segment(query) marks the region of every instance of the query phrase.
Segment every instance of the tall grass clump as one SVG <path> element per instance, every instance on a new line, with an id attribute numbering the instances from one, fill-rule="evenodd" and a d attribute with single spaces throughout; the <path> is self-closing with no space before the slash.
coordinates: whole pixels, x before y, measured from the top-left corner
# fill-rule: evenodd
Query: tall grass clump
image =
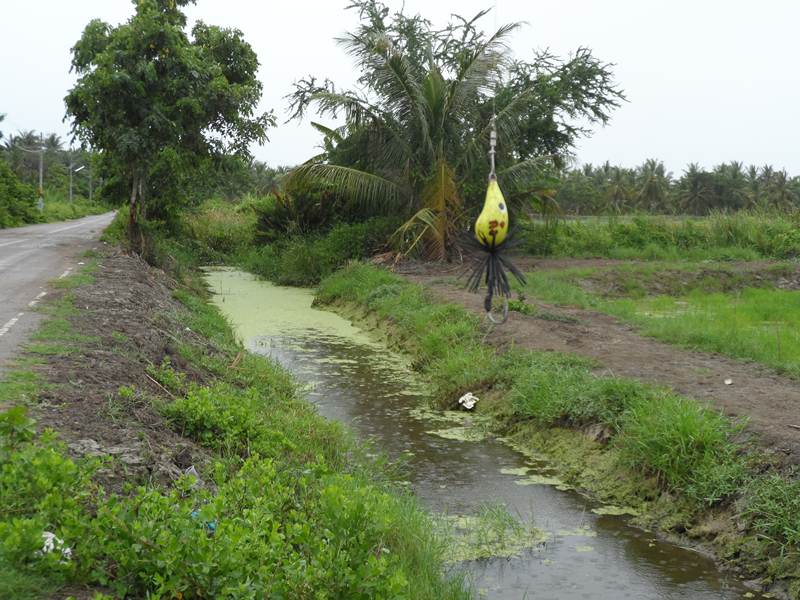
<path id="1" fill-rule="evenodd" d="M 208 200 L 183 219 L 189 236 L 196 242 L 197 250 L 201 253 L 200 260 L 213 261 L 239 253 L 253 242 L 256 220 L 254 213 L 249 210 L 237 210 L 235 206 L 230 203 L 218 200 Z"/>
<path id="2" fill-rule="evenodd" d="M 800 256 L 800 230 L 797 217 L 779 214 L 738 212 L 734 213 L 717 213 L 705 218 L 677 218 L 653 216 L 637 216 L 630 218 L 599 218 L 568 220 L 548 224 L 530 223 L 523 235 L 528 253 L 545 256 L 598 257 L 625 259 L 668 260 L 682 259 L 699 260 L 749 260 L 761 258 L 794 258 Z"/>

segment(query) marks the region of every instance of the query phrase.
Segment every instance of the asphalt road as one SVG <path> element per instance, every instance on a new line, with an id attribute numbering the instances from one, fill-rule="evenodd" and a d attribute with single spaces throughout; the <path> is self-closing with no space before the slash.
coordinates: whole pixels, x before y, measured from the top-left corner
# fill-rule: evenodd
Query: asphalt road
<path id="1" fill-rule="evenodd" d="M 77 269 L 85 251 L 97 245 L 100 234 L 113 218 L 114 212 L 64 222 L 34 225 L 8 229 L 0 229 L 0 374 L 6 368 L 19 347 L 36 327 L 42 315 L 36 311 L 36 306 L 49 291 L 49 281 L 68 275 Z"/>

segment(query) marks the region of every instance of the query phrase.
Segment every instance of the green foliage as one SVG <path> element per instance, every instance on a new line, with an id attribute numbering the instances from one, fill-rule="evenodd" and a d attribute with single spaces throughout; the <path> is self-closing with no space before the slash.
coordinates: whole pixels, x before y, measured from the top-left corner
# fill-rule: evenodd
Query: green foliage
<path id="1" fill-rule="evenodd" d="M 17 226 L 26 223 L 36 222 L 38 218 L 38 212 L 35 207 L 35 192 L 33 188 L 20 182 L 14 174 L 6 162 L 0 159 L 0 228 Z"/>
<path id="2" fill-rule="evenodd" d="M 527 250 L 530 254 L 560 256 L 660 260 L 680 259 L 699 260 L 749 260 L 761 258 L 791 258 L 800 256 L 797 218 L 782 215 L 739 212 L 731 215 L 715 214 L 705 219 L 676 219 L 664 217 L 634 217 L 630 219 L 588 219 L 564 221 L 546 226 L 533 223 L 523 234 Z"/>
<path id="3" fill-rule="evenodd" d="M 111 26 L 99 20 L 91 21 L 72 50 L 72 67 L 79 78 L 66 97 L 67 111 L 73 122 L 73 132 L 85 143 L 103 153 L 109 172 L 125 183 L 130 192 L 130 210 L 132 242 L 141 245 L 137 223 L 145 212 L 162 220 L 173 213 L 176 205 L 186 201 L 183 195 L 202 168 L 208 166 L 210 157 L 232 154 L 248 157 L 248 143 L 265 140 L 265 129 L 275 121 L 271 114 L 255 115 L 262 88 L 256 76 L 259 61 L 238 30 L 211 26 L 199 21 L 193 27 L 191 40 L 185 30 L 187 18 L 182 11 L 187 1 L 143 0 L 136 3 L 134 16 L 121 25 Z"/>
<path id="4" fill-rule="evenodd" d="M 488 35 L 479 29 L 479 22 L 489 11 L 482 11 L 470 20 L 456 15 L 443 30 L 419 15 L 409 16 L 400 11 L 395 13 L 377 0 L 359 0 L 350 7 L 358 12 L 359 26 L 339 41 L 356 62 L 359 89 L 343 90 L 327 79 L 321 84 L 312 76 L 297 82 L 292 97 L 293 118 L 302 118 L 313 105 L 320 116 L 344 116 L 345 124 L 334 130 L 317 123 L 313 125 L 325 135 L 324 152 L 295 169 L 289 179 L 312 184 L 322 183 L 369 210 L 394 211 L 409 220 L 399 234 L 402 248 L 421 247 L 425 255 L 441 260 L 453 252 L 458 230 L 465 220 L 464 201 L 476 209 L 486 182 L 485 146 L 494 112 L 498 138 L 499 182 L 510 198 L 527 199 L 540 191 L 545 164 L 554 156 L 563 157 L 585 130 L 571 122 L 579 120 L 590 123 L 605 122 L 623 97 L 612 80 L 611 69 L 582 47 L 567 61 L 544 52 L 529 62 L 511 59 L 506 40 L 519 24 L 511 22 Z"/>
<path id="5" fill-rule="evenodd" d="M 320 280 L 351 260 L 368 258 L 385 247 L 388 239 L 398 224 L 398 220 L 390 217 L 374 217 L 359 223 L 340 223 L 321 236 L 294 237 L 287 240 L 252 249 L 240 259 L 248 270 L 279 284 L 309 286 L 317 284 Z"/>
<path id="6" fill-rule="evenodd" d="M 633 403 L 622 417 L 619 445 L 623 459 L 631 468 L 642 468 L 657 475 L 670 489 L 679 490 L 695 500 L 711 505 L 736 493 L 745 477 L 745 471 L 740 448 L 731 441 L 737 429 L 723 416 L 699 405 L 696 401 L 670 394 Z"/>
<path id="7" fill-rule="evenodd" d="M 239 211 L 237 205 L 223 201 L 208 200 L 194 211 L 184 218 L 184 222 L 192 239 L 197 242 L 197 247 L 200 253 L 198 261 L 214 260 L 222 256 L 230 256 L 241 252 L 247 247 L 252 244 L 255 232 L 255 216 L 252 210 L 244 209 Z"/>
<path id="8" fill-rule="evenodd" d="M 796 477 L 788 480 L 776 475 L 755 478 L 748 487 L 748 498 L 743 511 L 743 515 L 758 532 L 786 550 L 793 546 L 795 552 L 800 551 L 800 481 Z"/>
<path id="9" fill-rule="evenodd" d="M 599 167 L 588 164 L 578 169 L 563 170 L 555 198 L 562 210 L 571 214 L 592 215 L 616 215 L 638 212 L 669 214 L 707 215 L 719 211 L 733 212 L 741 210 L 754 210 L 789 211 L 796 210 L 800 201 L 800 177 L 790 177 L 785 170 L 778 171 L 768 165 L 759 168 L 753 165 L 746 167 L 740 162 L 734 161 L 718 165 L 709 171 L 701 168 L 696 164 L 689 164 L 680 177 L 673 177 L 660 161 L 651 159 L 634 169 L 612 166 L 607 162 Z"/>

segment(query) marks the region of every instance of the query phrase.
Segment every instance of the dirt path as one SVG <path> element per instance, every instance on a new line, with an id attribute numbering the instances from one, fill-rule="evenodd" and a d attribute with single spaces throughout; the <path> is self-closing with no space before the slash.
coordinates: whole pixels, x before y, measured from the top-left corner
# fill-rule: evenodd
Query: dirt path
<path id="1" fill-rule="evenodd" d="M 576 319 L 575 323 L 555 321 L 512 313 L 508 323 L 497 328 L 491 337 L 500 345 L 515 344 L 538 350 L 570 352 L 595 359 L 602 366 L 601 373 L 652 382 L 668 386 L 685 395 L 707 402 L 732 417 L 748 417 L 749 431 L 756 432 L 759 444 L 778 453 L 787 462 L 800 465 L 800 381 L 777 375 L 766 367 L 709 353 L 687 350 L 639 335 L 633 328 L 610 316 L 582 309 L 557 307 L 536 302 L 537 308 Z M 442 281 L 442 275 L 453 276 L 456 272 L 405 275 L 411 280 L 425 284 L 440 298 L 463 305 L 481 315 L 483 297 Z M 732 385 L 725 385 L 726 379 L 732 379 Z"/>

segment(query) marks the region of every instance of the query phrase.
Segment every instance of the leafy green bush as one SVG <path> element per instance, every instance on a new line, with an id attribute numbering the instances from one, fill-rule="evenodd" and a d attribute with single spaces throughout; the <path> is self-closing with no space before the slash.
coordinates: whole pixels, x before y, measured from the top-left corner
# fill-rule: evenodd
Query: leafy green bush
<path id="1" fill-rule="evenodd" d="M 308 405 L 285 394 L 284 383 L 256 377 L 259 386 L 243 388 L 221 383 L 211 388 L 195 387 L 187 396 L 164 408 L 190 435 L 223 455 L 206 476 L 213 479 L 215 493 L 188 475 L 168 490 L 143 486 L 120 495 L 106 495 L 91 482 L 92 465 L 72 462 L 50 432 L 38 438 L 32 423 L 19 408 L 0 413 L 0 589 L 7 598 L 33 597 L 69 582 L 106 586 L 118 597 L 213 598 L 313 597 L 321 590 L 334 597 L 351 598 L 400 597 L 429 599 L 466 597 L 459 580 L 442 578 L 443 546 L 432 535 L 433 526 L 410 497 L 396 491 L 353 462 L 352 449 L 337 425 L 325 421 Z M 44 531 L 54 532 L 58 539 L 52 552 L 42 552 Z M 347 464 L 339 459 L 351 451 Z"/>
<path id="2" fill-rule="evenodd" d="M 35 190 L 31 186 L 21 183 L 9 166 L 4 160 L 0 159 L 0 228 L 19 226 L 20 224 L 37 222 L 40 217 L 35 205 Z"/>
<path id="3" fill-rule="evenodd" d="M 335 226 L 326 234 L 320 236 L 292 237 L 283 241 L 252 249 L 239 259 L 248 270 L 280 284 L 287 285 L 309 286 L 317 284 L 320 280 L 350 260 L 365 258 L 382 249 L 392 232 L 396 230 L 398 222 L 395 218 L 383 217 L 374 217 L 359 223 L 341 223 Z"/>

